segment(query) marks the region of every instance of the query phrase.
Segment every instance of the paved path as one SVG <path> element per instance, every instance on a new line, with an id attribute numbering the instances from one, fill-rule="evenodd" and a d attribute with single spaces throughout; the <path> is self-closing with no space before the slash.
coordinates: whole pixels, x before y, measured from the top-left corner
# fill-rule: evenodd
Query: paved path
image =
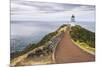
<path id="1" fill-rule="evenodd" d="M 95 56 L 88 53 L 84 51 L 77 46 L 72 42 L 70 37 L 68 33 L 66 32 L 65 31 L 64 36 L 61 41 L 57 46 L 55 53 L 55 59 L 56 63 L 71 63 L 78 62 L 82 62 L 95 61 Z"/>

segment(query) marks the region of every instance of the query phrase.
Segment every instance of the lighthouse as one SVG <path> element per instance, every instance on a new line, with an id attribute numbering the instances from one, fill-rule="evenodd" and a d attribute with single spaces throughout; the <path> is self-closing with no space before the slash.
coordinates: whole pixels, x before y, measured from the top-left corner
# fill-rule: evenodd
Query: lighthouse
<path id="1" fill-rule="evenodd" d="M 75 17 L 72 13 L 71 20 L 71 26 L 75 26 Z"/>
<path id="2" fill-rule="evenodd" d="M 71 17 L 71 22 L 75 22 L 75 16 L 73 14 Z"/>

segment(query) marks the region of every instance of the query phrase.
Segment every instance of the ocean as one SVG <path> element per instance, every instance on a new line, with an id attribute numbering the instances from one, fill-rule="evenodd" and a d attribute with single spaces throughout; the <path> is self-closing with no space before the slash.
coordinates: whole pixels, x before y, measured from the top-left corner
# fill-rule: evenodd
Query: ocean
<path id="1" fill-rule="evenodd" d="M 10 40 L 11 52 L 20 51 L 24 49 L 25 47 L 31 43 L 37 43 L 47 34 L 56 30 L 63 24 L 66 24 L 71 22 L 65 21 L 11 21 L 11 36 Z M 85 28 L 86 29 L 91 30 L 89 31 L 95 32 L 95 22 L 90 22 L 82 21 L 78 21 L 74 23 L 78 25 L 79 25 Z"/>

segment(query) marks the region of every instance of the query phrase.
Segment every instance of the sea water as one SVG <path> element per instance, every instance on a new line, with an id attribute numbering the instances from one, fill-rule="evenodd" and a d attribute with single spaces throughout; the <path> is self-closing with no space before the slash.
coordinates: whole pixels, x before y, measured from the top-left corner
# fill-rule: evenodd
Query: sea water
<path id="1" fill-rule="evenodd" d="M 25 47 L 31 43 L 37 43 L 47 34 L 56 30 L 63 24 L 66 24 L 71 22 L 65 21 L 11 21 L 11 38 L 10 42 L 11 40 L 10 46 L 11 44 L 11 52 L 20 51 L 24 49 Z M 74 23 L 78 25 L 79 25 L 93 32 L 95 32 L 95 22 L 91 22 L 87 21 L 89 22 L 83 21 L 78 21 Z"/>

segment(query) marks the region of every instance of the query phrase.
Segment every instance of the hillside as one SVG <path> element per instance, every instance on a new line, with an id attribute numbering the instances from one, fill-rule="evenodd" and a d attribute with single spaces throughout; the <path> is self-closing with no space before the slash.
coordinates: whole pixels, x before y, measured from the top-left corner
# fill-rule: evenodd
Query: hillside
<path id="1" fill-rule="evenodd" d="M 55 53 L 55 59 L 56 63 L 71 63 L 82 62 L 86 62 L 95 61 L 95 54 L 91 53 L 93 52 L 89 50 L 90 47 L 86 50 L 87 47 L 84 47 L 87 45 L 89 44 L 85 44 L 85 46 L 81 46 L 80 48 L 80 45 L 84 45 L 82 44 L 86 42 L 83 41 L 83 43 L 81 42 L 77 43 L 77 41 L 73 41 L 73 39 L 70 35 L 70 31 L 71 32 L 74 33 L 74 31 L 72 32 L 72 29 L 69 28 L 71 28 L 70 25 L 68 29 L 67 27 L 67 30 L 64 31 L 63 37 L 58 45 L 57 45 Z M 83 34 L 81 32 L 78 34 Z M 79 36 L 80 35 L 75 35 L 77 36 L 75 37 Z M 85 30 L 82 31 L 87 32 Z M 87 34 L 86 32 L 84 35 Z M 75 26 L 74 26 L 75 28 L 77 27 Z M 81 29 L 83 28 L 81 27 L 80 27 Z M 76 34 L 76 30 L 75 33 L 75 34 Z M 78 38 L 77 40 L 79 40 Z"/>
<path id="2" fill-rule="evenodd" d="M 95 33 L 88 30 L 78 25 L 74 26 L 71 27 L 70 35 L 74 43 L 78 45 L 76 46 L 80 46 L 78 47 L 82 48 L 90 53 L 95 54 Z"/>
<path id="3" fill-rule="evenodd" d="M 26 65 L 24 64 L 28 65 L 32 65 L 29 63 L 36 64 L 34 63 L 39 64 L 46 64 L 55 63 L 54 58 L 54 53 L 56 49 L 56 46 L 59 44 L 62 39 L 64 35 L 64 32 L 67 32 L 65 31 L 69 32 L 71 37 L 74 42 L 79 44 L 80 46 L 80 43 L 84 45 L 84 42 L 86 47 L 87 45 L 93 48 L 95 48 L 95 33 L 89 31 L 85 29 L 78 25 L 74 26 L 73 25 L 70 29 L 70 26 L 66 24 L 64 24 L 57 29 L 57 30 L 46 35 L 41 39 L 41 41 L 36 44 L 29 44 L 24 50 L 17 52 L 11 53 L 11 64 L 12 66 L 19 65 Z M 85 48 L 84 46 L 83 48 Z"/>
<path id="4" fill-rule="evenodd" d="M 82 26 L 77 25 L 72 27 L 71 28 L 70 34 L 73 40 L 76 41 L 83 42 L 90 46 L 91 47 L 95 48 L 95 33 L 87 30 L 86 29 L 81 27 Z"/>
<path id="5" fill-rule="evenodd" d="M 11 53 L 11 60 L 26 53 L 36 48 L 41 46 L 45 46 L 45 44 L 51 40 L 54 36 L 56 36 L 63 27 L 67 27 L 69 25 L 64 24 L 57 29 L 57 30 L 46 35 L 40 40 L 41 41 L 36 44 L 32 43 L 34 44 L 29 44 L 26 48 L 21 51 L 19 51 Z"/>
<path id="6" fill-rule="evenodd" d="M 24 50 L 17 52 L 11 53 L 11 66 L 13 66 L 18 65 L 16 66 L 24 64 L 22 63 L 21 63 L 23 59 L 29 60 L 29 59 L 31 60 L 26 62 L 30 62 L 32 59 L 32 63 L 33 61 L 35 65 L 35 61 L 37 65 L 37 63 L 40 64 L 44 64 L 53 63 L 52 52 L 53 54 L 53 47 L 55 47 L 51 44 L 54 43 L 55 45 L 56 41 L 55 43 L 52 41 L 55 41 L 55 39 L 58 35 L 58 31 L 53 31 L 55 32 L 52 32 L 44 36 L 41 40 L 41 41 L 36 44 L 29 44 Z M 27 65 L 30 65 L 30 63 L 27 63 Z M 25 62 L 24 60 L 23 62 Z"/>
<path id="7" fill-rule="evenodd" d="M 50 33 L 44 36 L 41 40 L 41 41 L 36 44 L 32 43 L 34 44 L 29 44 L 24 50 L 15 52 L 13 53 L 11 53 L 11 60 L 26 53 L 36 48 L 41 46 L 45 46 L 45 42 L 46 44 L 49 40 L 50 41 L 51 38 L 57 34 L 57 31 Z"/>

